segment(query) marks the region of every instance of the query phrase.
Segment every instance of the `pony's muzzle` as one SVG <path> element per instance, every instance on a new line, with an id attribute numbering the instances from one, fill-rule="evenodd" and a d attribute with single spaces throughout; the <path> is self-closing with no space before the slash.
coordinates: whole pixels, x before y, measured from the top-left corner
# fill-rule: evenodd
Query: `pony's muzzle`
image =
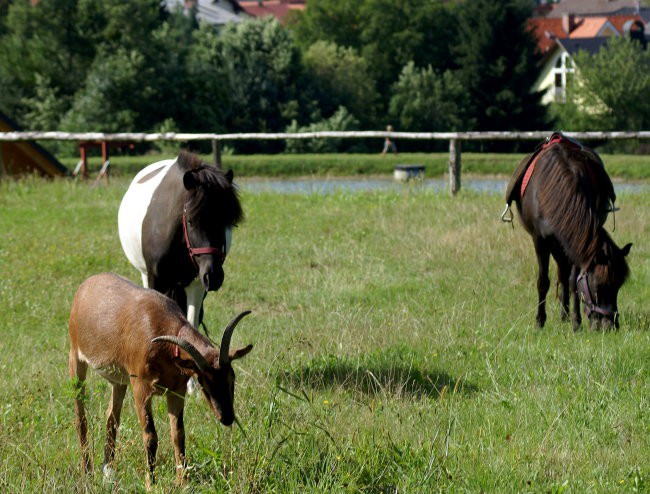
<path id="1" fill-rule="evenodd" d="M 224 279 L 224 273 L 222 267 L 217 267 L 216 269 L 212 266 L 211 266 L 202 273 L 201 278 L 202 283 L 206 291 L 214 291 L 218 290 L 222 286 Z"/>

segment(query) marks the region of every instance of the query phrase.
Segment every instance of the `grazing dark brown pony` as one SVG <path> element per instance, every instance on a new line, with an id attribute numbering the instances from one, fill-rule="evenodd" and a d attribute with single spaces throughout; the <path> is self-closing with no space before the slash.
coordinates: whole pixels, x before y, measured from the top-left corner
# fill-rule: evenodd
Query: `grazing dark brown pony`
<path id="1" fill-rule="evenodd" d="M 585 314 L 593 327 L 619 327 L 617 296 L 630 271 L 626 261 L 632 243 L 620 249 L 603 227 L 616 198 L 612 183 L 599 156 L 593 151 L 559 133 L 555 133 L 531 155 L 522 161 L 511 180 L 506 195 L 507 205 L 515 201 L 522 224 L 532 237 L 538 261 L 538 297 L 537 326 L 543 327 L 547 317 L 545 303 L 550 284 L 548 273 L 550 254 L 555 259 L 558 269 L 562 320 L 568 319 L 570 296 L 573 295 L 572 321 L 574 330 L 578 330 L 581 324 L 580 297 L 585 305 Z"/>
<path id="2" fill-rule="evenodd" d="M 223 264 L 231 244 L 231 229 L 241 220 L 243 213 L 233 181 L 233 171 L 226 172 L 202 162 L 195 154 L 181 152 L 177 158 L 153 163 L 142 170 L 135 176 L 123 198 L 118 215 L 119 235 L 124 252 L 131 263 L 141 272 L 143 285 L 170 296 L 184 309 L 191 324 L 198 328 L 202 313 L 202 303 L 207 292 L 219 290 L 224 280 Z"/>

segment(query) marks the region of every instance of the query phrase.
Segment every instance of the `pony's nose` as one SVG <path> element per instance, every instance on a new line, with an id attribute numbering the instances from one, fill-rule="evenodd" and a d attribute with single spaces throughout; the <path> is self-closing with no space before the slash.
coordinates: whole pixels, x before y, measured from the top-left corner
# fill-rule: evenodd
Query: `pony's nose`
<path id="1" fill-rule="evenodd" d="M 219 289 L 222 285 L 224 280 L 224 274 L 222 269 L 218 268 L 216 270 L 214 269 L 207 270 L 202 277 L 202 283 L 206 291 L 215 291 Z"/>

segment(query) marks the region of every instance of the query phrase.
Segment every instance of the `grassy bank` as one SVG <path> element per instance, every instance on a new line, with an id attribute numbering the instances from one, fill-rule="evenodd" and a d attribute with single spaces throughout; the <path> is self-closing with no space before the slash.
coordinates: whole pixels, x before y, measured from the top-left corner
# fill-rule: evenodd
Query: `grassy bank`
<path id="1" fill-rule="evenodd" d="M 252 354 L 237 363 L 236 409 L 245 431 L 220 427 L 199 395 L 189 398 L 185 417 L 191 478 L 188 488 L 173 488 L 173 457 L 163 399 L 154 402 L 159 438 L 159 492 L 646 492 L 650 487 L 650 370 L 650 249 L 650 194 L 620 195 L 614 238 L 620 244 L 635 242 L 629 259 L 633 273 L 619 295 L 623 321 L 619 332 L 574 332 L 559 320 L 557 302 L 550 301 L 547 328 L 534 329 L 536 264 L 531 241 L 519 225 L 512 229 L 498 221 L 502 197 L 463 191 L 457 198 L 411 189 L 399 192 L 314 195 L 242 194 L 247 219 L 236 232 L 222 291 L 207 296 L 206 321 L 213 335 L 240 309 L 254 310 L 237 328 L 232 345 L 256 344 Z M 96 476 L 84 480 L 79 473 L 71 389 L 67 375 L 67 320 L 71 298 L 82 279 L 100 271 L 113 271 L 138 279 L 121 252 L 116 231 L 117 206 L 128 182 L 119 178 L 100 188 L 70 181 L 0 182 L 0 301 L 0 362 L 5 384 L 0 390 L 0 486 L 4 492 L 105 492 L 100 476 L 108 386 L 93 373 L 89 380 L 88 409 Z M 126 400 L 117 456 L 118 492 L 138 492 L 145 468 L 141 437 L 130 396 Z"/>
<path id="2" fill-rule="evenodd" d="M 447 153 L 404 153 L 399 155 L 359 154 L 296 155 L 290 154 L 266 155 L 226 155 L 222 157 L 224 167 L 234 169 L 236 176 L 276 176 L 327 175 L 372 175 L 391 174 L 396 164 L 417 164 L 426 166 L 426 175 L 430 177 L 440 176 L 447 172 L 449 158 Z M 509 176 L 525 154 L 462 153 L 462 173 Z M 602 155 L 603 159 L 610 174 L 614 177 L 624 179 L 650 179 L 650 157 L 630 155 Z M 173 154 L 146 156 L 116 156 L 111 158 L 112 173 L 116 175 L 131 176 L 148 164 L 161 159 L 172 158 Z M 92 158 L 90 164 L 92 173 L 96 174 L 101 166 L 101 158 Z M 68 158 L 61 161 L 72 171 L 79 158 Z M 205 154 L 204 159 L 211 163 L 213 157 Z"/>

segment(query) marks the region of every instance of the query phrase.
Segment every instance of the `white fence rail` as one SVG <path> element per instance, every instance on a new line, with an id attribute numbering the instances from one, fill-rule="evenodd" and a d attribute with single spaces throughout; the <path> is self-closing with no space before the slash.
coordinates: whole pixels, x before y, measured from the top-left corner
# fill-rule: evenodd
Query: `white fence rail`
<path id="1" fill-rule="evenodd" d="M 331 131 L 288 133 L 248 133 L 228 134 L 206 133 L 110 133 L 88 132 L 31 132 L 17 131 L 15 132 L 0 132 L 0 142 L 14 142 L 40 140 L 91 142 L 120 142 L 193 141 L 211 141 L 216 163 L 221 161 L 219 143 L 223 141 L 252 140 L 324 139 L 331 138 L 345 139 L 388 138 L 404 140 L 448 140 L 450 144 L 449 174 L 450 194 L 456 194 L 460 188 L 461 158 L 461 141 L 509 140 L 541 140 L 550 135 L 552 131 L 478 132 L 399 132 L 377 131 Z M 581 140 L 607 140 L 650 139 L 650 131 L 625 132 L 621 131 L 588 131 L 586 132 L 563 132 L 566 136 Z"/>
<path id="2" fill-rule="evenodd" d="M 206 133 L 177 133 L 173 132 L 159 133 L 111 133 L 89 132 L 55 132 L 17 131 L 15 132 L 0 132 L 0 141 L 10 142 L 40 140 L 81 141 L 92 142 L 130 141 L 135 142 L 174 141 L 206 141 L 263 140 L 306 139 L 333 138 L 389 138 L 413 140 L 532 140 L 545 139 L 552 131 L 479 132 L 398 132 L 376 131 L 351 131 L 347 132 L 335 131 L 304 132 L 298 133 L 248 133 L 228 134 Z M 585 132 L 563 132 L 569 137 L 585 140 L 598 140 L 605 139 L 609 140 L 628 139 L 650 139 L 650 131 L 625 132 L 621 131 L 589 131 Z"/>

